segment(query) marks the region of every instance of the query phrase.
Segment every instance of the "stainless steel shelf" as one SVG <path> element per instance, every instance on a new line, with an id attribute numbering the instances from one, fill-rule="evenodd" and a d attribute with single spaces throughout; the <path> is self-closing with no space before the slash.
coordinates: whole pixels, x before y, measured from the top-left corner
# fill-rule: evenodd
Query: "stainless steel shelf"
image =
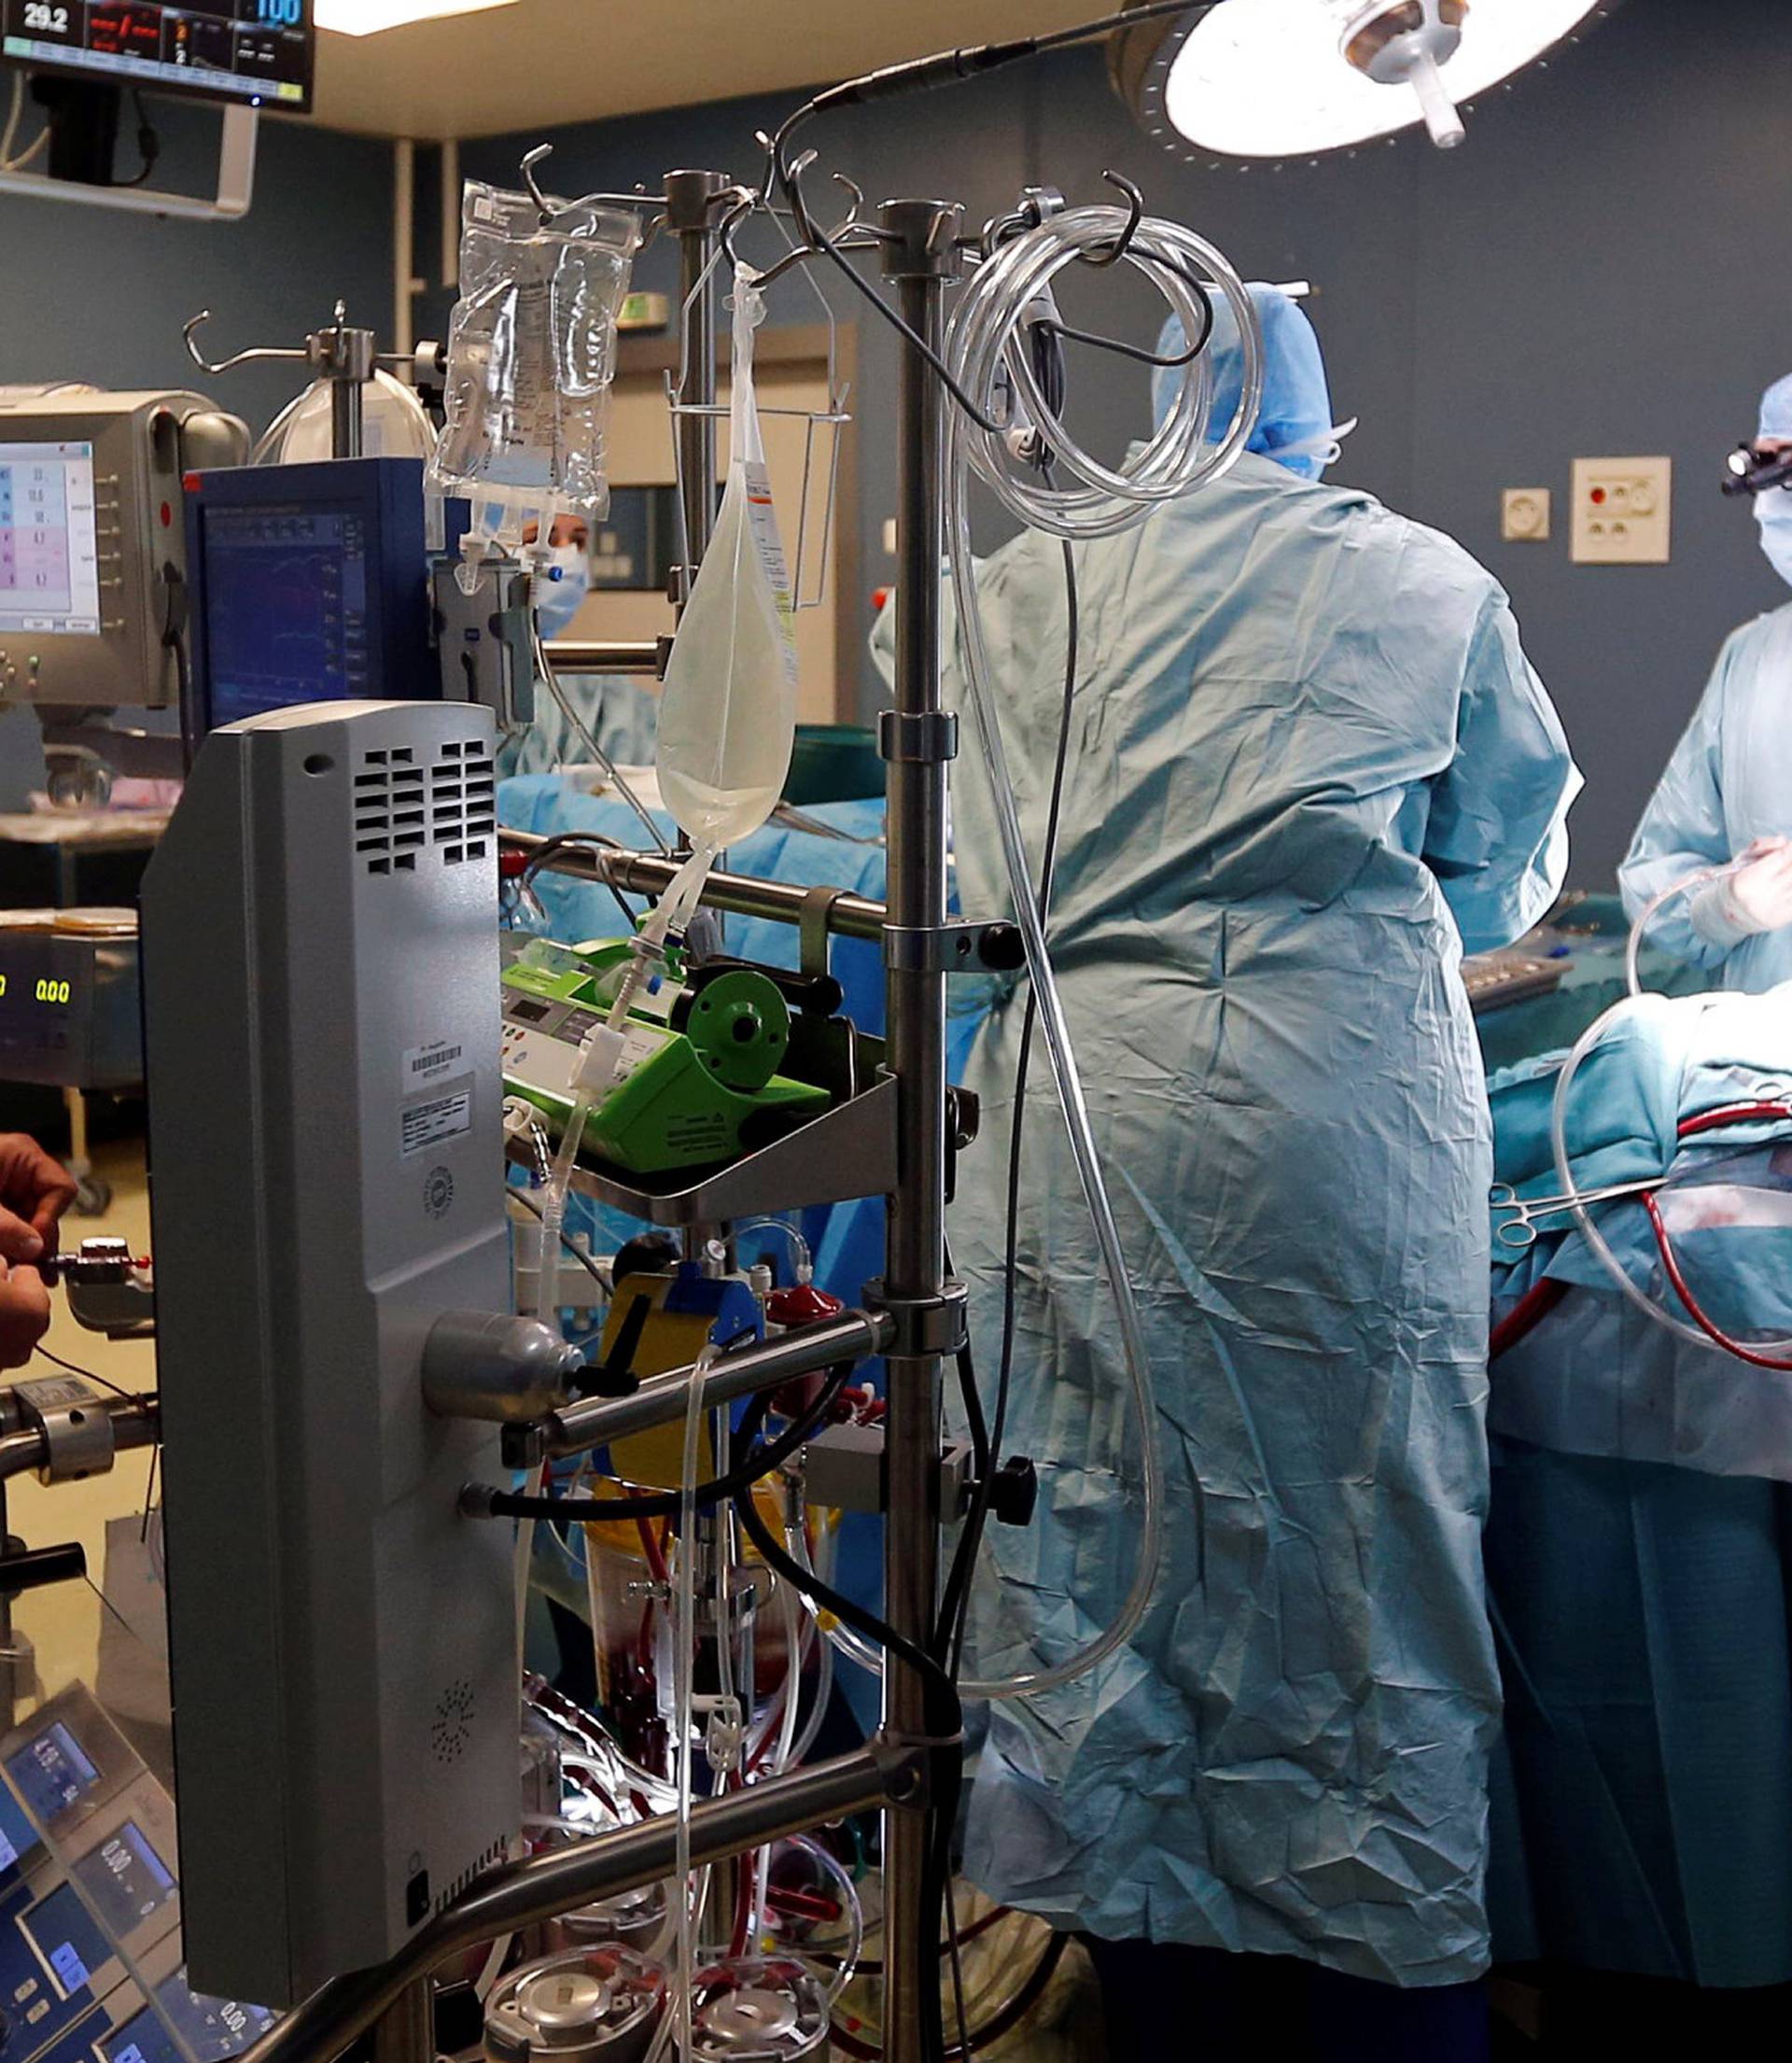
<path id="1" fill-rule="evenodd" d="M 772 1144 L 724 1167 L 695 1174 L 685 1169 L 659 1176 L 640 1176 L 588 1161 L 574 1168 L 572 1188 L 658 1228 L 676 1228 L 887 1194 L 896 1184 L 895 1081 L 886 1078 Z"/>

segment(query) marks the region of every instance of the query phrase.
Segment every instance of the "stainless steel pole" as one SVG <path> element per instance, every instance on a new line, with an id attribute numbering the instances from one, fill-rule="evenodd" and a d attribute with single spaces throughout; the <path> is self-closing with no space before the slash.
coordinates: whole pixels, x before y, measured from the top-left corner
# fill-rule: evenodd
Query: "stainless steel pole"
<path id="1" fill-rule="evenodd" d="M 678 861 L 616 850 L 567 847 L 544 862 L 545 869 L 578 878 L 609 883 L 630 893 L 664 895 L 679 870 Z M 814 891 L 798 885 L 711 870 L 703 891 L 703 904 L 726 911 L 800 926 Z M 833 934 L 870 940 L 881 938 L 888 912 L 885 904 L 843 891 L 827 901 L 824 928 Z M 498 835 L 502 847 L 530 855 L 550 842 L 545 836 L 505 827 Z"/>
<path id="2" fill-rule="evenodd" d="M 680 170 L 666 176 L 667 222 L 679 244 L 683 380 L 676 400 L 686 409 L 713 408 L 717 398 L 717 310 L 723 284 L 719 272 L 709 270 L 718 248 L 719 198 L 730 185 L 724 174 Z M 672 601 L 681 607 L 712 534 L 718 508 L 718 419 L 714 414 L 682 414 L 675 416 L 686 563 L 673 571 Z"/>
<path id="3" fill-rule="evenodd" d="M 947 770 L 955 726 L 940 707 L 946 395 L 919 353 L 903 346 L 898 403 L 901 445 L 895 705 L 882 719 L 881 748 L 888 765 L 887 1056 L 897 1083 L 898 1186 L 888 1208 L 884 1302 L 898 1323 L 898 1347 L 888 1358 L 886 1614 L 892 1630 L 919 1646 L 931 1647 L 938 1603 L 942 1340 L 946 1161 L 945 979 L 939 946 L 947 913 L 946 845 Z M 909 1804 L 887 1809 L 884 1829 L 885 1983 L 883 2051 L 888 2063 L 919 2063 L 927 2050 L 926 2019 L 937 2011 L 939 1944 L 922 1898 L 931 1828 L 927 1809 Z M 939 202 L 903 200 L 881 208 L 885 275 L 899 282 L 902 311 L 910 327 L 937 352 L 944 340 L 944 286 L 957 273 L 959 210 Z M 926 1739 L 930 1717 L 924 1678 L 889 1657 L 884 1677 L 884 1729 L 898 1741 Z"/>

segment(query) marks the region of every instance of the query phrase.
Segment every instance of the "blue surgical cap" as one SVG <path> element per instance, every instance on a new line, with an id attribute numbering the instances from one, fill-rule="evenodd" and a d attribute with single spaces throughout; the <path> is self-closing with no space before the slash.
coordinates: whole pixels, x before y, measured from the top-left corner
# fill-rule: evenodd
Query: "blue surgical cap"
<path id="1" fill-rule="evenodd" d="M 1269 285 L 1253 284 L 1249 288 L 1264 333 L 1265 361 L 1263 399 L 1256 426 L 1247 449 L 1276 460 L 1306 480 L 1318 481 L 1325 469 L 1323 456 L 1310 450 L 1280 456 L 1286 447 L 1323 439 L 1335 428 L 1327 379 L 1319 340 L 1306 314 L 1293 299 Z M 1244 358 L 1238 320 L 1227 299 L 1216 288 L 1212 294 L 1214 321 L 1208 354 L 1213 388 L 1209 416 L 1209 435 L 1215 439 L 1225 435 L 1237 415 L 1243 391 Z M 1181 368 L 1159 368 L 1153 377 L 1154 423 L 1162 424 L 1183 374 Z M 1179 316 L 1170 316 L 1156 344 L 1159 357 L 1186 350 L 1186 337 Z"/>
<path id="2" fill-rule="evenodd" d="M 1770 386 L 1763 398 L 1758 435 L 1763 439 L 1792 439 L 1792 374 Z"/>

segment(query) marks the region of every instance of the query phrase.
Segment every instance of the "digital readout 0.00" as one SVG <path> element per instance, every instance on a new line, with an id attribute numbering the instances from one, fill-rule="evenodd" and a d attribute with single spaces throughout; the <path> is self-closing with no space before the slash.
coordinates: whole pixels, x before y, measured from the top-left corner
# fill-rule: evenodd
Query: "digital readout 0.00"
<path id="1" fill-rule="evenodd" d="M 38 977 L 35 984 L 35 1000 L 40 1003 L 58 1007 L 68 1005 L 72 999 L 72 986 L 69 980 L 50 977 Z M 0 972 L 0 999 L 5 999 L 8 989 L 8 976 Z"/>

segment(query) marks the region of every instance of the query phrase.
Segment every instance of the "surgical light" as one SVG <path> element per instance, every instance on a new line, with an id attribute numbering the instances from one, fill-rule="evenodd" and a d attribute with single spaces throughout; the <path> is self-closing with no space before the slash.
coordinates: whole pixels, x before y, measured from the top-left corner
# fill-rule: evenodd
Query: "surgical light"
<path id="1" fill-rule="evenodd" d="M 346 35 L 361 36 L 424 21 L 456 16 L 515 4 L 515 0 L 316 0 L 315 18 L 317 28 Z"/>
<path id="2" fill-rule="evenodd" d="M 1439 147 L 1451 147 L 1464 138 L 1459 105 L 1505 81 L 1603 11 L 1608 0 L 1220 0 L 1216 7 L 1119 31 L 1110 55 L 1114 82 L 1151 133 L 1178 152 L 1263 160 L 1307 156 L 1370 142 L 1423 122 Z"/>

